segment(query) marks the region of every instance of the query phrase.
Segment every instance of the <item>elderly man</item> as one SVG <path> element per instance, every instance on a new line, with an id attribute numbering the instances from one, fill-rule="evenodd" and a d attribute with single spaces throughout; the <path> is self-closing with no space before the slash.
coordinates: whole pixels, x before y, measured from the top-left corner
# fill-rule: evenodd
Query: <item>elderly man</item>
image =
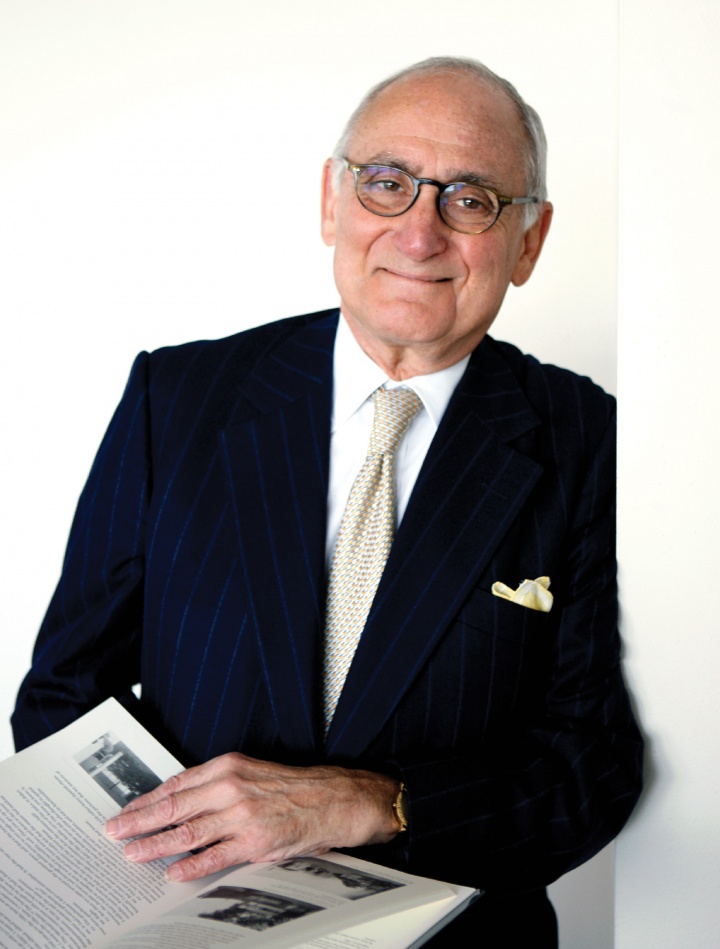
<path id="1" fill-rule="evenodd" d="M 472 60 L 433 59 L 409 68 L 374 89 L 357 110 L 323 176 L 322 238 L 332 246 L 341 308 L 254 329 L 227 340 L 195 343 L 139 356 L 79 505 L 61 578 L 13 716 L 18 747 L 33 742 L 114 694 L 191 766 L 108 824 L 111 838 L 149 835 L 125 845 L 126 857 L 138 862 L 201 848 L 168 870 L 174 880 L 196 878 L 232 864 L 349 848 L 380 862 L 480 887 L 488 892 L 447 939 L 454 945 L 556 945 L 555 920 L 543 887 L 599 850 L 620 831 L 639 794 L 641 745 L 620 675 L 614 590 L 614 401 L 588 380 L 539 362 L 487 336 L 509 285 L 529 279 L 543 246 L 552 212 L 544 191 L 544 139 L 539 119 L 509 84 Z"/>

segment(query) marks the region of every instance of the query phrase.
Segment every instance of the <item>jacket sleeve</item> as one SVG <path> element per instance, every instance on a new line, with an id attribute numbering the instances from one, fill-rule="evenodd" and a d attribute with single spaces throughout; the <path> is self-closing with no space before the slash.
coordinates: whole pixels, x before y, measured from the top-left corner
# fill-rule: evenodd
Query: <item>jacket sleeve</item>
<path id="1" fill-rule="evenodd" d="M 81 496 L 70 533 L 61 579 L 52 599 L 34 649 L 32 667 L 21 686 L 12 723 L 18 751 L 61 728 L 112 695 L 132 710 L 137 706 L 131 687 L 140 680 L 140 650 L 144 561 L 144 528 L 150 489 L 148 454 L 147 353 L 137 357 L 124 394 L 106 433 Z"/>
<path id="2" fill-rule="evenodd" d="M 636 803 L 641 789 L 642 742 L 622 679 L 618 631 L 615 547 L 615 417 L 606 429 L 581 485 L 563 556 L 567 567 L 562 599 L 552 607 L 562 612 L 547 648 L 547 686 L 539 709 L 519 742 L 428 758 L 395 761 L 409 792 L 410 828 L 405 841 L 405 857 L 416 872 L 457 875 L 457 857 L 472 863 L 474 876 L 496 889 L 543 886 L 588 859 L 617 835 Z M 515 603 L 502 608 L 521 610 Z"/>

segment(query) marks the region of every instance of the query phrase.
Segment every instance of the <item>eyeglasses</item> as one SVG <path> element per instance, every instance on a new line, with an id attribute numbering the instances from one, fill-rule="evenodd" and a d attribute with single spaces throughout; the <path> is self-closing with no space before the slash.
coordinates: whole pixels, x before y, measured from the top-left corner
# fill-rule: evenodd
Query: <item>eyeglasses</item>
<path id="1" fill-rule="evenodd" d="M 476 184 L 461 181 L 446 183 L 427 178 L 418 178 L 393 166 L 373 164 L 354 164 L 342 159 L 344 164 L 354 177 L 356 194 L 362 206 L 372 213 L 386 217 L 398 216 L 409 210 L 418 197 L 420 185 L 429 184 L 438 188 L 436 203 L 440 218 L 453 230 L 468 234 L 480 234 L 493 226 L 505 206 L 540 203 L 537 197 L 510 197 L 499 194 L 493 190 Z"/>

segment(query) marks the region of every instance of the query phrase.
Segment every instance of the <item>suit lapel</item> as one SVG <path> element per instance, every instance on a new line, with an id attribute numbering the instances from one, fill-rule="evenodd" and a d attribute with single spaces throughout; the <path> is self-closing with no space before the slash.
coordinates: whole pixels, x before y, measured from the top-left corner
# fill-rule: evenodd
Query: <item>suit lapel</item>
<path id="1" fill-rule="evenodd" d="M 327 752 L 339 756 L 360 756 L 381 729 L 425 662 L 492 556 L 543 470 L 535 461 L 511 447 L 510 442 L 539 423 L 519 385 L 492 340 L 486 338 L 475 353 L 451 401 L 425 461 L 397 535 L 369 617 L 349 673 L 326 741 Z"/>
<path id="2" fill-rule="evenodd" d="M 321 660 L 320 632 L 325 582 L 325 535 L 332 380 L 332 351 L 338 311 L 306 326 L 261 360 L 243 387 L 245 400 L 237 416 L 221 435 L 240 547 L 241 568 L 280 743 L 287 749 L 307 752 L 318 743 L 317 681 Z"/>

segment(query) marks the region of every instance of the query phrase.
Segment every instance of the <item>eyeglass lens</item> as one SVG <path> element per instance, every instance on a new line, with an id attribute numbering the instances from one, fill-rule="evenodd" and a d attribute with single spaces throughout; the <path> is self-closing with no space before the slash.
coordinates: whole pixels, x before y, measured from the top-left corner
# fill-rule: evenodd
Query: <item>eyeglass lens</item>
<path id="1" fill-rule="evenodd" d="M 371 212 L 385 216 L 399 215 L 409 208 L 415 196 L 415 185 L 413 179 L 406 173 L 394 167 L 372 165 L 357 171 L 357 194 L 364 207 Z M 498 217 L 499 203 L 495 194 L 479 186 L 462 182 L 448 184 L 442 191 L 439 203 L 440 214 L 447 224 L 457 230 L 468 233 L 478 233 L 490 227 Z"/>

